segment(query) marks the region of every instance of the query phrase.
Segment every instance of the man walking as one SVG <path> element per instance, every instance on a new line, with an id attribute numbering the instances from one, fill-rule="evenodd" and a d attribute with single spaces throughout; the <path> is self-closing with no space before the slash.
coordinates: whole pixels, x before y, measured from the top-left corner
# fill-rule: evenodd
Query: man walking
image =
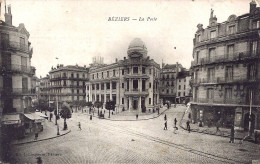
<path id="1" fill-rule="evenodd" d="M 35 139 L 33 140 L 37 140 L 38 138 L 38 132 L 36 132 L 35 135 Z"/>
<path id="2" fill-rule="evenodd" d="M 177 123 L 177 119 L 175 117 L 174 122 L 174 127 L 176 127 Z"/>
<path id="3" fill-rule="evenodd" d="M 234 143 L 234 136 L 235 130 L 234 129 L 234 125 L 231 125 L 231 128 L 230 139 L 229 143 Z"/>
<path id="4" fill-rule="evenodd" d="M 167 117 L 165 113 L 164 120 L 167 120 Z"/>
<path id="5" fill-rule="evenodd" d="M 167 130 L 167 120 L 165 120 L 164 126 L 164 130 Z"/>
<path id="6" fill-rule="evenodd" d="M 190 133 L 190 122 L 189 119 L 186 123 L 188 132 Z"/>
<path id="7" fill-rule="evenodd" d="M 81 125 L 79 121 L 78 125 L 80 132 L 82 130 L 81 127 Z"/>

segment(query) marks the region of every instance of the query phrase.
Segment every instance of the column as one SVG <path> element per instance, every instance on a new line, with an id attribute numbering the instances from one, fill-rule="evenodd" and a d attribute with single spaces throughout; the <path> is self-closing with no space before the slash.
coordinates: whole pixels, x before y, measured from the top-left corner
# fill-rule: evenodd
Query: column
<path id="1" fill-rule="evenodd" d="M 105 81 L 104 86 L 104 101 L 106 104 L 107 99 L 106 101 L 107 88 L 106 85 L 107 83 Z"/>
<path id="2" fill-rule="evenodd" d="M 132 97 L 129 97 L 129 113 L 132 109 Z"/>
<path id="3" fill-rule="evenodd" d="M 142 89 L 142 83 L 141 79 L 138 79 L 138 87 L 139 93 Z"/>
<path id="4" fill-rule="evenodd" d="M 124 105 L 126 110 L 129 110 L 129 106 L 128 108 L 129 105 L 128 102 L 129 98 L 127 97 L 125 97 L 125 105 Z"/>
<path id="5" fill-rule="evenodd" d="M 138 105 L 139 113 L 142 113 L 141 104 L 141 96 L 139 96 L 138 101 Z"/>
<path id="6" fill-rule="evenodd" d="M 96 83 L 94 84 L 95 94 L 95 100 L 94 101 L 98 100 L 97 99 L 97 92 Z"/>
<path id="7" fill-rule="evenodd" d="M 99 102 L 101 102 L 101 83 L 100 82 L 98 83 L 99 87 Z"/>
<path id="8" fill-rule="evenodd" d="M 110 100 L 112 100 L 112 81 L 110 81 Z"/>
<path id="9" fill-rule="evenodd" d="M 116 103 L 118 106 L 119 107 L 121 103 L 120 104 L 121 100 L 119 99 L 122 98 L 118 95 L 120 95 L 119 91 L 120 93 L 120 83 L 118 80 L 116 83 Z"/>
<path id="10" fill-rule="evenodd" d="M 89 87 L 89 101 L 92 102 L 92 84 L 90 82 Z"/>

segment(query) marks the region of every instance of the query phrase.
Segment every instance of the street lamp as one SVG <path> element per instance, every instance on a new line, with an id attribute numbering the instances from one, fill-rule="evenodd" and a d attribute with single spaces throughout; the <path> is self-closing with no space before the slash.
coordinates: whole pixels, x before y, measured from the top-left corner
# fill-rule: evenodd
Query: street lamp
<path id="1" fill-rule="evenodd" d="M 59 124 L 57 124 L 57 135 L 60 135 L 59 130 Z"/>

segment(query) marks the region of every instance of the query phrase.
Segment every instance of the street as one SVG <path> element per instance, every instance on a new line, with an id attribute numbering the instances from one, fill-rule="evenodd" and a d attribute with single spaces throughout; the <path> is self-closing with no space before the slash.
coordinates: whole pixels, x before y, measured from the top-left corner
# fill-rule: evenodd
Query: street
<path id="1" fill-rule="evenodd" d="M 41 157 L 43 163 L 249 163 L 253 160 L 259 159 L 260 153 L 260 146 L 249 142 L 240 143 L 236 140 L 234 144 L 228 143 L 229 139 L 217 136 L 195 133 L 189 133 L 179 127 L 178 131 L 174 135 L 173 128 L 173 119 L 177 118 L 179 124 L 186 107 L 182 106 L 176 108 L 171 107 L 166 113 L 168 122 L 168 130 L 163 130 L 164 124 L 164 114 L 157 118 L 149 120 L 137 121 L 114 121 L 99 119 L 95 117 L 90 122 L 88 114 L 82 113 L 73 113 L 72 118 L 67 120 L 68 126 L 71 130 L 69 134 L 53 139 L 32 143 L 14 146 L 12 153 L 12 162 L 27 163 L 36 163 L 37 157 Z M 77 127 L 80 121 L 82 130 Z M 61 125 L 63 120 L 59 120 Z"/>

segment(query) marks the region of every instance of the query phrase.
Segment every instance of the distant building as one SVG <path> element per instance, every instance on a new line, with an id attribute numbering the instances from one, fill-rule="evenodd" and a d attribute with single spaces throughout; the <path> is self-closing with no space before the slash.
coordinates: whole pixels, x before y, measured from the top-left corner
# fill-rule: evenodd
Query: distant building
<path id="1" fill-rule="evenodd" d="M 88 80 L 89 79 L 88 74 L 89 69 L 85 66 L 83 67 L 76 65 L 71 65 L 65 66 L 61 65 L 57 65 L 57 67 L 56 68 L 52 68 L 50 72 L 49 73 L 49 78 L 50 82 L 49 89 L 48 89 L 50 97 L 50 101 L 56 101 L 56 100 L 61 103 L 62 102 L 71 102 L 77 100 L 77 101 L 82 100 L 86 100 L 86 87 L 85 85 Z"/>
<path id="2" fill-rule="evenodd" d="M 260 88 L 259 84 L 260 76 L 260 61 L 259 44 L 260 22 L 260 8 L 255 6 L 256 4 L 253 0 L 250 4 L 250 9 L 249 13 L 240 16 L 230 15 L 226 21 L 221 23 L 217 23 L 217 17 L 213 15 L 213 11 L 212 9 L 208 27 L 204 29 L 202 24 L 198 24 L 198 28 L 195 34 L 194 43 L 192 69 L 194 76 L 192 80 L 193 82 L 193 101 L 191 106 L 192 110 L 192 118 L 194 122 L 202 121 L 206 125 L 214 125 L 218 122 L 221 122 L 222 126 L 229 127 L 233 124 L 239 129 L 248 130 L 249 126 L 250 105 L 252 110 L 252 123 L 251 130 L 256 129 L 260 129 Z"/>
<path id="3" fill-rule="evenodd" d="M 36 98 L 36 94 L 32 82 L 34 78 L 35 71 L 35 67 L 31 67 L 31 61 L 33 50 L 29 41 L 29 37 L 30 35 L 23 24 L 21 24 L 17 27 L 13 26 L 12 19 L 11 6 L 8 6 L 8 11 L 5 15 L 5 21 L 0 20 L 0 38 L 1 42 L 0 47 L 0 95 L 1 95 L 0 102 L 0 114 L 3 131 L 6 135 L 7 139 L 15 138 L 23 136 L 24 134 L 39 130 L 38 126 L 43 120 L 38 117 L 33 117 L 35 112 L 32 106 L 32 100 Z"/>
<path id="4" fill-rule="evenodd" d="M 118 111 L 127 110 L 139 112 L 143 112 L 150 110 L 150 111 L 159 104 L 159 88 L 160 66 L 152 59 L 147 56 L 147 49 L 144 43 L 140 38 L 135 38 L 129 45 L 127 53 L 128 57 L 121 60 L 116 59 L 115 63 L 111 64 L 103 64 L 103 59 L 101 58 L 96 60 L 90 67 L 89 73 L 90 79 L 86 86 L 87 93 L 86 100 L 92 102 L 99 101 L 104 103 L 110 100 L 116 101 L 116 110 Z"/>
<path id="5" fill-rule="evenodd" d="M 41 100 L 49 101 L 50 97 L 49 93 L 50 87 L 50 79 L 49 75 L 45 75 L 47 76 L 42 78 L 42 76 L 39 80 L 39 86 L 38 95 L 38 99 L 43 99 Z"/>
<path id="6" fill-rule="evenodd" d="M 176 99 L 177 103 L 185 103 L 190 101 L 190 98 L 192 98 L 191 91 L 190 81 L 191 79 L 190 71 L 184 70 L 180 72 L 179 73 L 177 77 L 177 84 L 176 89 L 177 87 L 177 94 Z"/>

